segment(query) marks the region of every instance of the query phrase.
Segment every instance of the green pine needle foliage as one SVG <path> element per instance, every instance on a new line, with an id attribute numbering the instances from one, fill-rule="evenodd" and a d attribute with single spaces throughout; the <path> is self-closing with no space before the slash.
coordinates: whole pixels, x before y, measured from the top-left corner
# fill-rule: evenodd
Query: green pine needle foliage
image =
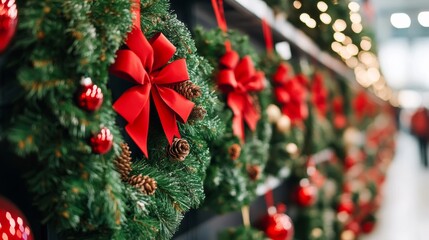
<path id="1" fill-rule="evenodd" d="M 297 159 L 299 155 L 289 153 L 286 148 L 287 144 L 292 143 L 297 145 L 298 149 L 303 149 L 305 138 L 306 129 L 299 126 L 291 126 L 289 131 L 277 126 L 278 119 L 273 119 L 270 126 L 272 130 L 272 137 L 270 140 L 269 159 L 266 168 L 267 173 L 281 177 L 281 170 L 285 168 L 291 168 L 294 164 L 293 160 Z M 261 57 L 261 67 L 265 73 L 268 80 L 272 87 L 272 92 L 267 99 L 272 107 L 278 106 L 277 107 L 280 112 L 282 107 L 276 100 L 274 92 L 275 85 L 273 77 L 281 63 L 287 64 L 278 54 L 274 53 L 270 55 L 264 54 Z M 289 71 L 288 76 L 292 78 L 294 73 L 293 66 L 289 65 Z"/>
<path id="2" fill-rule="evenodd" d="M 258 98 L 261 109 L 261 119 L 258 124 L 256 132 L 253 132 L 246 128 L 245 137 L 246 135 L 245 143 L 241 145 L 241 153 L 239 159 L 233 160 L 227 150 L 234 144 L 240 144 L 239 139 L 233 135 L 232 126 L 232 121 L 233 113 L 226 104 L 226 96 L 217 90 L 220 99 L 224 102 L 224 106 L 220 107 L 217 112 L 223 123 L 223 135 L 209 145 L 212 152 L 212 158 L 205 183 L 205 188 L 207 195 L 206 206 L 213 210 L 220 212 L 224 212 L 237 210 L 253 201 L 255 197 L 255 191 L 257 184 L 264 178 L 262 177 L 255 181 L 251 180 L 247 172 L 247 167 L 253 165 L 258 165 L 263 172 L 267 160 L 271 130 L 264 110 L 268 104 L 267 98 L 268 88 L 261 93 L 256 94 Z M 240 56 L 250 55 L 256 64 L 259 62 L 259 58 L 251 46 L 247 37 L 240 33 L 235 31 L 229 31 L 227 36 L 219 29 L 207 31 L 199 27 L 196 31 L 196 43 L 200 54 L 206 57 L 215 68 L 218 69 L 218 60 L 225 52 L 225 48 L 224 43 L 226 39 L 230 40 L 233 49 L 238 52 Z M 216 89 L 216 80 L 215 78 L 217 71 L 215 71 L 212 77 L 212 88 Z"/>
<path id="3" fill-rule="evenodd" d="M 202 96 L 194 100 L 197 106 L 202 106 L 208 113 L 202 121 L 191 121 L 186 124 L 179 123 L 180 135 L 190 143 L 191 152 L 184 162 L 174 162 L 168 158 L 165 150 L 168 143 L 160 126 L 152 122 L 148 148 L 150 160 L 138 156 L 133 159 L 133 174 L 147 175 L 157 180 L 158 188 L 153 196 L 144 195 L 133 187 L 121 182 L 112 161 L 120 154 L 119 144 L 124 141 L 121 135 L 124 126 L 116 122 L 117 115 L 112 108 L 112 97 L 108 86 L 109 76 L 108 68 L 115 60 L 115 53 L 123 44 L 132 24 L 131 0 L 113 0 L 83 1 L 61 0 L 42 1 L 28 0 L 18 2 L 20 22 L 14 43 L 10 47 L 7 63 L 3 68 L 5 81 L 18 85 L 17 99 L 13 99 L 15 108 L 3 121 L 7 123 L 0 139 L 7 139 L 16 155 L 29 162 L 28 169 L 23 170 L 35 205 L 43 215 L 42 223 L 50 223 L 63 239 L 170 239 L 176 230 L 185 212 L 200 205 L 204 198 L 203 181 L 211 156 L 207 142 L 213 142 L 220 128 L 216 110 L 219 104 L 216 96 L 207 84 L 209 80 L 212 69 L 206 60 L 198 55 L 189 31 L 170 11 L 168 0 L 142 0 L 141 5 L 142 30 L 148 39 L 160 31 L 178 48 L 174 59 L 186 58 L 190 80 L 201 88 Z M 87 112 L 76 105 L 75 94 L 81 88 L 80 81 L 83 76 L 92 78 L 93 83 L 100 87 L 104 95 L 104 101 L 99 111 Z M 102 127 L 108 127 L 114 136 L 114 145 L 111 151 L 103 155 L 92 154 L 88 139 Z"/>
<path id="4" fill-rule="evenodd" d="M 266 240 L 268 239 L 263 232 L 253 228 L 249 227 L 241 226 L 243 227 L 233 228 L 229 228 L 219 234 L 219 239 L 222 240 Z"/>

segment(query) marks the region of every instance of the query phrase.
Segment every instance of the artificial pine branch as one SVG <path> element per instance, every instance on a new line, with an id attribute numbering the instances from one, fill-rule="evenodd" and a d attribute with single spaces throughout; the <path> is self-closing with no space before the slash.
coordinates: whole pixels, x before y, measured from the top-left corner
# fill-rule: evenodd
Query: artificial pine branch
<path id="1" fill-rule="evenodd" d="M 129 178 L 129 175 L 132 169 L 131 166 L 131 160 L 132 162 L 131 156 L 131 152 L 127 143 L 121 143 L 120 146 L 121 150 L 121 154 L 115 159 L 115 165 L 117 170 L 120 174 L 121 178 L 122 181 L 127 182 Z"/>

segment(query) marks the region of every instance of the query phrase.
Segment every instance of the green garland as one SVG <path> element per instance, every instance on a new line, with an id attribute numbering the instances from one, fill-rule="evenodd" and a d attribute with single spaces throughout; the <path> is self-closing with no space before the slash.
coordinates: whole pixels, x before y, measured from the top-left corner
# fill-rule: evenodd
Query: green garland
<path id="1" fill-rule="evenodd" d="M 196 105 L 204 108 L 208 115 L 202 120 L 179 124 L 180 131 L 191 147 L 191 152 L 184 162 L 172 162 L 165 154 L 166 141 L 161 128 L 155 126 L 150 132 L 149 150 L 150 160 L 135 156 L 132 174 L 148 175 L 157 181 L 158 189 L 153 196 L 145 195 L 132 186 L 122 183 L 112 161 L 120 154 L 119 144 L 123 141 L 120 133 L 121 127 L 115 123 L 116 115 L 112 109 L 112 99 L 107 85 L 109 78 L 108 69 L 115 59 L 115 53 L 124 42 L 127 33 L 131 28 L 130 0 L 76 1 L 64 0 L 40 1 L 18 1 L 20 23 L 15 42 L 11 47 L 7 66 L 3 66 L 7 83 L 19 83 L 21 97 L 14 102 L 15 108 L 7 120 L 8 124 L 0 139 L 7 139 L 18 156 L 29 162 L 29 168 L 24 170 L 35 205 L 43 214 L 43 222 L 48 222 L 67 239 L 166 239 L 171 238 L 186 211 L 199 205 L 204 197 L 203 180 L 211 156 L 207 143 L 215 139 L 219 126 L 215 113 L 217 99 L 206 84 L 211 70 L 208 62 L 198 55 L 189 31 L 170 11 L 168 0 L 142 0 L 141 15 L 142 29 L 148 39 L 157 32 L 162 32 L 178 49 L 173 59 L 186 58 L 188 69 L 192 82 L 201 88 L 202 96 L 195 100 Z M 103 90 L 104 100 L 102 107 L 97 112 L 89 113 L 78 107 L 74 100 L 74 95 L 80 87 L 79 80 L 84 76 L 88 77 Z M 103 126 L 109 128 L 115 137 L 113 150 L 103 155 L 93 154 L 87 140 Z"/>
<path id="2" fill-rule="evenodd" d="M 240 142 L 238 138 L 232 134 L 232 112 L 225 104 L 222 108 L 218 109 L 218 114 L 225 125 L 223 135 L 210 145 L 213 154 L 211 163 L 207 173 L 207 177 L 205 183 L 205 188 L 207 195 L 206 206 L 217 206 L 215 211 L 222 212 L 237 210 L 244 206 L 252 202 L 255 197 L 255 190 L 258 183 L 263 177 L 253 181 L 249 176 L 248 169 L 249 166 L 256 166 L 263 173 L 267 157 L 267 153 L 269 146 L 268 142 L 271 136 L 270 128 L 264 111 L 260 111 L 262 117 L 257 126 L 257 130 L 254 133 L 247 129 L 245 135 L 246 137 L 245 144 L 241 145 L 241 153 L 236 160 L 228 153 L 232 146 L 239 146 Z M 218 61 L 225 51 L 224 43 L 226 39 L 230 40 L 233 49 L 238 52 L 241 57 L 245 55 L 250 55 L 256 64 L 258 59 L 250 44 L 247 37 L 240 33 L 233 31 L 228 32 L 227 37 L 219 29 L 207 31 L 200 29 L 196 29 L 196 43 L 200 54 L 206 57 L 215 68 L 218 69 Z M 267 90 L 257 95 L 261 109 L 265 109 L 267 105 Z M 216 89 L 215 73 L 213 76 L 212 87 Z M 225 102 L 225 96 L 218 92 L 220 98 Z"/>
<path id="3" fill-rule="evenodd" d="M 283 115 L 281 112 L 281 105 L 276 101 L 274 92 L 270 95 L 269 100 L 270 104 L 266 110 L 269 119 L 271 124 L 272 134 L 270 141 L 269 158 L 266 169 L 267 173 L 281 177 L 281 170 L 285 168 L 291 168 L 294 164 L 293 160 L 299 158 L 299 152 L 293 153 L 287 150 L 287 144 L 296 144 L 298 151 L 302 150 L 305 140 L 305 129 L 298 127 L 292 127 L 289 119 L 289 127 L 283 125 L 281 119 Z M 261 58 L 261 67 L 265 73 L 273 89 L 275 85 L 273 77 L 281 63 L 288 65 L 289 69 L 288 77 L 292 77 L 294 73 L 293 68 L 283 60 L 281 58 L 278 54 L 266 55 L 268 54 L 263 54 Z"/>

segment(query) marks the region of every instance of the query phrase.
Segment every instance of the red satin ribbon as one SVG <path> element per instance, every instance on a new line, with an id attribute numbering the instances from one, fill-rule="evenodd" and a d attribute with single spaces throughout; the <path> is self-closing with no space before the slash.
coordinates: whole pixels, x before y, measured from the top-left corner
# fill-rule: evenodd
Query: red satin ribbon
<path id="1" fill-rule="evenodd" d="M 321 116 L 325 117 L 327 112 L 327 104 L 328 92 L 324 86 L 323 80 L 323 76 L 321 74 L 317 73 L 314 76 L 313 80 L 312 89 L 312 101 L 313 103 L 316 107 L 316 109 L 320 116 Z"/>
<path id="2" fill-rule="evenodd" d="M 223 0 L 211 0 L 212 6 L 214 10 L 215 15 L 219 28 L 226 34 L 228 30 L 224 11 Z M 226 52 L 228 52 L 232 50 L 230 41 L 226 40 L 224 44 L 225 44 Z"/>
<path id="3" fill-rule="evenodd" d="M 127 132 L 144 154 L 148 158 L 147 141 L 149 129 L 150 101 L 152 100 L 156 108 L 165 134 L 170 145 L 174 137 L 181 137 L 177 125 L 177 119 L 185 123 L 194 107 L 194 103 L 190 101 L 169 87 L 169 85 L 182 82 L 189 79 L 185 58 L 168 63 L 176 51 L 175 47 L 161 32 L 148 41 L 140 29 L 140 2 L 136 0 L 133 6 L 134 20 L 134 26 L 132 30 L 128 35 L 126 42 L 128 49 L 118 50 L 116 61 L 110 68 L 110 72 L 115 75 L 126 80 L 136 83 L 136 86 L 132 87 L 125 91 L 113 105 L 114 110 L 123 117 L 128 123 L 126 127 Z"/>
<path id="4" fill-rule="evenodd" d="M 255 69 L 252 60 L 249 56 L 246 56 L 240 60 L 238 54 L 233 51 L 229 51 L 220 60 L 220 65 L 224 67 L 218 74 L 218 86 L 223 92 L 227 94 L 227 104 L 232 110 L 234 115 L 233 120 L 233 133 L 243 141 L 245 136 L 244 129 L 244 121 L 253 132 L 256 128 L 257 123 L 260 118 L 260 115 L 258 111 L 255 107 L 253 99 L 249 93 L 252 92 L 261 91 L 264 87 L 264 76 L 263 72 L 257 71 Z"/>
<path id="5" fill-rule="evenodd" d="M 266 46 L 266 50 L 269 56 L 270 55 L 273 53 L 273 41 L 271 29 L 266 20 L 267 19 L 262 19 L 262 23 L 263 33 L 265 41 Z"/>
<path id="6" fill-rule="evenodd" d="M 377 106 L 371 101 L 369 97 L 365 91 L 360 91 L 356 96 L 353 102 L 353 108 L 357 118 L 359 120 L 366 116 L 373 116 L 377 111 Z"/>
<path id="7" fill-rule="evenodd" d="M 304 75 L 297 75 L 293 78 L 289 78 L 288 73 L 288 66 L 282 62 L 279 66 L 276 72 L 273 77 L 275 85 L 274 93 L 276 98 L 277 102 L 281 105 L 283 114 L 289 117 L 293 123 L 300 122 L 308 117 L 308 108 L 306 102 L 307 95 L 307 91 L 304 84 L 308 82 L 307 81 Z"/>
<path id="8" fill-rule="evenodd" d="M 334 121 L 334 125 L 337 129 L 341 129 L 345 127 L 347 123 L 347 121 L 346 117 L 344 113 L 344 105 L 343 100 L 341 96 L 338 96 L 334 98 L 332 103 L 333 107 Z"/>

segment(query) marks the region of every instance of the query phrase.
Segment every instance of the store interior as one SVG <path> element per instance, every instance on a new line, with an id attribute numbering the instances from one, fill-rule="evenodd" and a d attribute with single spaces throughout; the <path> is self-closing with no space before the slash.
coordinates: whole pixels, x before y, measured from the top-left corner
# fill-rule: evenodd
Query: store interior
<path id="1" fill-rule="evenodd" d="M 429 0 L 114 0 L 80 1 L 0 0 L 0 150 L 0 240 L 126 239 L 225 240 L 380 240 L 427 239 L 429 232 L 429 175 L 427 146 L 429 135 Z"/>

